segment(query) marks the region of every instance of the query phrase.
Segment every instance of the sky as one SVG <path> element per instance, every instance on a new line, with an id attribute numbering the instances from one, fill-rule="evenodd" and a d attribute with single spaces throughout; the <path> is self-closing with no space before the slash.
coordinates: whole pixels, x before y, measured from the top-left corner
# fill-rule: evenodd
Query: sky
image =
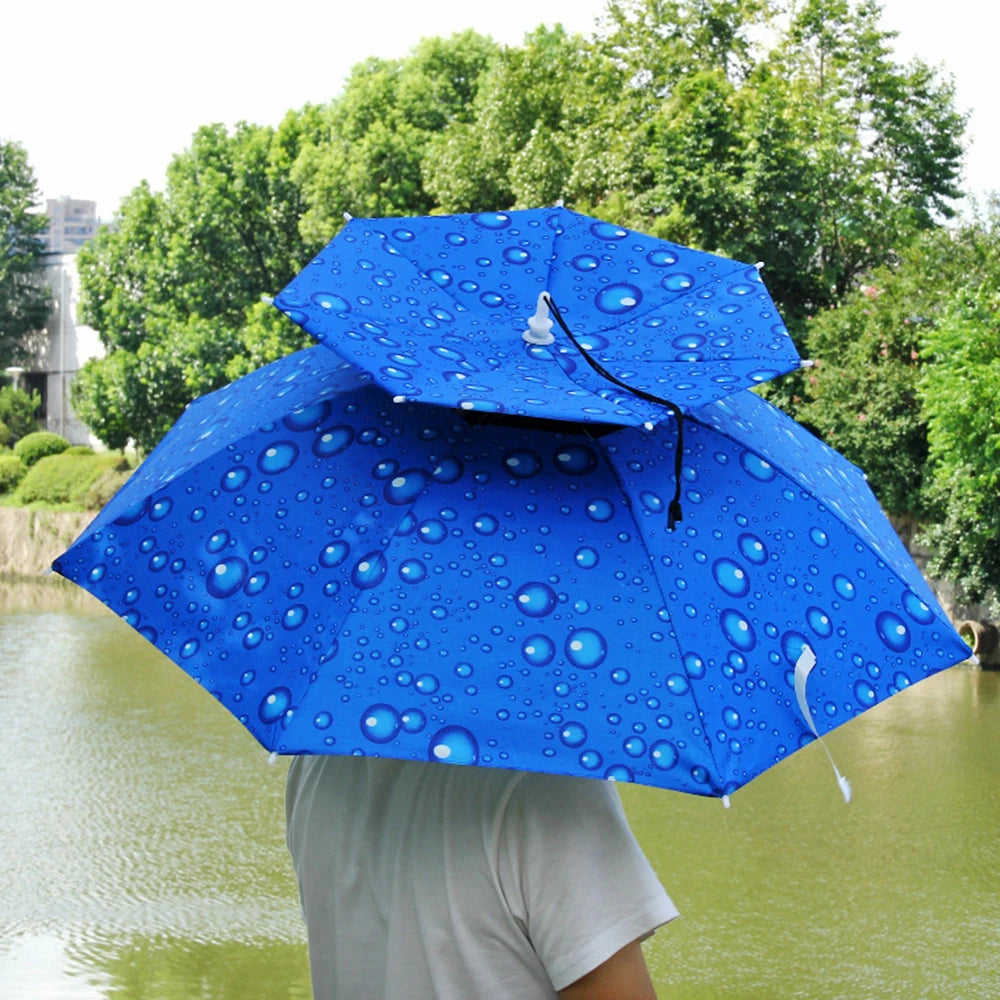
<path id="1" fill-rule="evenodd" d="M 98 217 L 109 221 L 122 198 L 143 179 L 161 191 L 170 157 L 186 149 L 197 127 L 211 122 L 277 124 L 287 110 L 336 97 L 351 67 L 369 56 L 404 57 L 422 37 L 445 35 L 470 27 L 503 43 L 516 45 L 539 24 L 561 23 L 569 30 L 590 34 L 604 7 L 604 0 L 489 0 L 482 2 L 391 0 L 294 0 L 284 3 L 223 0 L 72 0 L 49 0 L 47 4 L 10 3 L 0 17 L 5 49 L 0 66 L 0 137 L 24 145 L 44 199 L 66 196 L 97 201 Z M 966 186 L 977 194 L 1000 187 L 1000 133 L 994 83 L 995 40 L 1000 14 L 978 0 L 883 0 L 883 26 L 900 32 L 895 51 L 902 62 L 915 55 L 955 77 L 958 108 L 972 112 L 968 136 L 972 144 L 966 163 Z"/>

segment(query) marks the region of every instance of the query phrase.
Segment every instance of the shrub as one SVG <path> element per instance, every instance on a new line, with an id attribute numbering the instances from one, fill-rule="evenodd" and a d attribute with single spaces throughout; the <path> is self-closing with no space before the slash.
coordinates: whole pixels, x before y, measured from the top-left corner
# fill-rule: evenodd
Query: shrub
<path id="1" fill-rule="evenodd" d="M 40 502 L 56 505 L 69 504 L 83 508 L 90 489 L 103 473 L 121 464 L 121 456 L 113 453 L 95 454 L 59 454 L 42 457 L 28 470 L 15 494 L 17 502 L 27 504 Z"/>
<path id="2" fill-rule="evenodd" d="M 62 454 L 95 454 L 94 449 L 87 445 L 71 445 L 63 451 Z"/>
<path id="3" fill-rule="evenodd" d="M 59 434 L 46 431 L 36 431 L 19 439 L 14 447 L 15 454 L 23 461 L 26 466 L 32 466 L 44 457 L 60 454 L 70 446 L 69 442 Z"/>
<path id="4" fill-rule="evenodd" d="M 14 490 L 24 477 L 28 469 L 19 458 L 12 454 L 0 455 L 0 495 Z"/>
<path id="5" fill-rule="evenodd" d="M 5 446 L 9 444 L 12 434 L 10 427 L 0 418 L 0 445 Z"/>
<path id="6" fill-rule="evenodd" d="M 89 510 L 100 510 L 124 484 L 132 473 L 133 469 L 116 466 L 103 469 L 91 485 L 83 499 L 84 506 Z"/>
<path id="7" fill-rule="evenodd" d="M 16 439 L 23 437 L 37 430 L 38 426 L 35 415 L 42 401 L 36 392 L 24 392 L 11 386 L 3 386 L 0 390 L 0 419 L 8 428 L 12 437 Z"/>

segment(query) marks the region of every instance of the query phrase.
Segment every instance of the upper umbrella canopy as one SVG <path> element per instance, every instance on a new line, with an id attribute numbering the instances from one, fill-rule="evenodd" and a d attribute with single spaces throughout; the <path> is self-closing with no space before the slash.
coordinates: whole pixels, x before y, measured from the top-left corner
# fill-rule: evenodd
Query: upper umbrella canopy
<path id="1" fill-rule="evenodd" d="M 394 397 L 468 410 L 497 411 L 522 416 L 634 426 L 662 420 L 670 412 L 597 374 L 549 314 L 551 300 L 579 345 L 618 381 L 686 411 L 796 369 L 802 362 L 755 266 L 687 248 L 557 207 L 540 209 L 420 218 L 353 219 L 275 299 L 275 305 L 313 336 L 371 375 Z"/>

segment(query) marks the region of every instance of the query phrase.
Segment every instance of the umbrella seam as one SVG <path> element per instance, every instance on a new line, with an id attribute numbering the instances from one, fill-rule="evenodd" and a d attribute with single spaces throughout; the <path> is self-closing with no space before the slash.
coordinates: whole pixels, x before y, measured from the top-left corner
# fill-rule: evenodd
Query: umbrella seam
<path id="1" fill-rule="evenodd" d="M 835 507 L 819 498 L 812 486 L 806 484 L 788 472 L 784 464 L 773 460 L 768 456 L 765 461 L 787 480 L 796 485 L 798 489 L 804 492 L 817 504 L 828 511 L 857 542 L 876 555 L 879 560 L 885 563 L 888 568 L 892 560 L 888 554 L 884 553 L 876 541 L 864 539 L 857 531 L 851 522 Z M 705 422 L 688 413 L 687 420 L 731 442 L 738 448 L 760 454 L 757 450 L 749 447 L 745 441 L 741 441 L 728 432 Z M 894 568 L 893 575 L 912 590 L 912 585 Z M 926 588 L 926 583 L 921 574 L 921 580 Z M 914 567 L 919 571 L 914 562 Z"/>
<path id="2" fill-rule="evenodd" d="M 426 267 L 419 261 L 410 256 L 402 250 L 386 235 L 385 244 L 391 246 L 397 252 L 395 254 L 415 268 L 421 276 L 432 282 L 434 286 L 447 296 L 450 301 L 455 303 L 456 311 L 463 313 L 470 313 L 468 306 L 455 296 L 448 287 L 440 284 L 430 276 Z M 377 222 L 390 221 L 384 219 L 369 219 L 360 221 Z M 464 217 L 471 218 L 475 213 L 466 213 Z"/>
<path id="3" fill-rule="evenodd" d="M 596 332 L 602 333 L 620 329 L 645 317 L 666 306 L 671 305 L 685 297 L 691 296 L 698 291 L 719 283 L 742 270 L 752 266 L 740 262 L 732 261 L 740 266 L 732 271 L 720 274 L 716 274 L 709 280 L 696 284 L 671 298 L 667 299 L 640 312 L 632 312 L 625 315 L 621 321 L 600 328 Z M 775 306 L 775 313 L 780 320 L 780 316 Z M 762 281 L 762 288 L 767 291 Z M 725 259 L 728 264 L 730 259 Z"/>
<path id="4" fill-rule="evenodd" d="M 416 497 L 406 505 L 398 505 L 401 515 L 393 528 L 392 532 L 385 535 L 386 541 L 384 545 L 379 548 L 372 548 L 370 552 L 377 552 L 384 557 L 393 544 L 399 526 L 411 512 L 418 499 L 424 496 L 430 484 L 428 483 L 424 490 Z M 359 608 L 359 597 L 362 592 L 359 588 L 354 587 L 349 606 L 332 632 L 331 643 L 338 639 L 346 623 L 357 613 L 364 610 Z M 317 686 L 306 678 L 306 684 L 302 697 L 295 706 L 294 718 L 298 717 L 306 696 Z M 287 733 L 292 727 L 288 726 L 282 731 Z"/>
<path id="5" fill-rule="evenodd" d="M 642 527 L 636 518 L 631 493 L 622 479 L 614 463 L 598 439 L 592 439 L 599 448 L 611 472 L 618 484 L 623 496 L 627 498 L 627 506 L 630 517 L 640 538 L 644 538 Z M 724 774 L 716 756 L 714 748 L 706 730 L 704 734 L 704 742 L 720 782 L 719 793 L 725 792 L 722 786 Z M 662 608 L 669 608 L 669 603 L 666 598 L 656 563 L 650 553 L 649 562 L 661 601 Z M 690 684 L 688 690 L 689 698 L 693 703 L 700 722 L 705 726 L 705 718 L 696 694 L 696 685 Z M 671 614 L 670 622 L 679 662 L 683 663 L 684 652 Z"/>

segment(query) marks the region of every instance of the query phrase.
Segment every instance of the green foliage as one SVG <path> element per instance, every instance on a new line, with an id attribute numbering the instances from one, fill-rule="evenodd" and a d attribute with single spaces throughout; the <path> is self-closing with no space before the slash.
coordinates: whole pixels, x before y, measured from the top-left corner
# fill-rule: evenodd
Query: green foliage
<path id="1" fill-rule="evenodd" d="M 623 0 L 611 3 L 601 30 L 592 39 L 541 26 L 516 47 L 502 47 L 472 32 L 422 42 L 403 60 L 368 59 L 355 66 L 342 93 L 328 104 L 290 112 L 278 128 L 205 126 L 169 166 L 166 190 L 159 195 L 140 185 L 122 204 L 116 224 L 79 253 L 83 318 L 99 331 L 108 355 L 85 366 L 70 391 L 78 413 L 107 446 L 151 449 L 190 399 L 310 341 L 260 299 L 277 292 L 338 229 L 344 215 L 401 215 L 538 206 L 562 198 L 575 209 L 738 259 L 765 263 L 764 277 L 795 337 L 801 341 L 809 316 L 827 316 L 831 305 L 843 305 L 811 335 L 822 350 L 816 389 L 794 376 L 764 391 L 794 412 L 804 398 L 816 404 L 814 422 L 862 460 L 891 509 L 917 506 L 926 435 L 916 400 L 913 343 L 898 326 L 906 307 L 902 296 L 872 331 L 862 316 L 872 301 L 851 295 L 864 276 L 892 266 L 949 215 L 960 164 L 964 117 L 955 111 L 953 85 L 920 63 L 896 64 L 876 5 L 866 0 L 806 0 L 792 7 L 774 0 Z M 899 475 L 859 429 L 854 396 L 906 460 Z M 824 375 L 839 371 L 851 374 L 840 386 Z"/>
<path id="2" fill-rule="evenodd" d="M 595 145 L 593 132 L 608 114 L 607 95 L 622 85 L 621 71 L 580 36 L 568 36 L 560 26 L 550 29 L 541 27 L 526 37 L 522 47 L 499 50 L 484 72 L 469 116 L 453 119 L 429 145 L 423 168 L 424 184 L 442 211 L 477 211 L 511 207 L 535 207 L 571 195 L 570 176 L 578 159 L 576 151 L 579 144 Z"/>
<path id="3" fill-rule="evenodd" d="M 0 420 L 0 448 L 4 448 L 7 447 L 11 439 L 12 435 L 11 431 L 7 424 Z"/>
<path id="4" fill-rule="evenodd" d="M 60 435 L 50 431 L 36 431 L 20 439 L 14 446 L 14 452 L 23 463 L 28 467 L 32 466 L 44 457 L 59 454 L 64 451 L 70 446 L 68 441 Z"/>
<path id="5" fill-rule="evenodd" d="M 925 353 L 928 362 L 922 370 L 919 389 L 928 421 L 928 437 L 932 456 L 930 490 L 937 518 L 924 534 L 934 549 L 933 568 L 958 582 L 964 595 L 978 603 L 992 596 L 994 605 L 1000 605 L 1000 399 L 996 388 L 1000 385 L 1000 271 L 996 271 L 991 283 L 958 289 L 941 320 L 927 331 Z"/>
<path id="6" fill-rule="evenodd" d="M 105 358 L 88 360 L 78 372 L 70 386 L 70 397 L 75 413 L 106 446 L 112 449 L 122 450 L 128 445 L 137 422 L 144 423 L 155 416 L 145 397 L 145 386 L 136 373 L 138 362 L 135 354 L 125 349 L 111 351 Z"/>
<path id="7" fill-rule="evenodd" d="M 39 272 L 42 245 L 39 237 L 46 227 L 46 218 L 33 210 L 39 193 L 25 150 L 19 144 L 0 139 L 0 368 L 26 360 L 25 335 L 43 326 L 48 316 L 50 299 Z"/>
<path id="8" fill-rule="evenodd" d="M 426 183 L 426 154 L 433 141 L 446 127 L 471 123 L 482 78 L 500 51 L 494 42 L 469 30 L 451 37 L 424 39 L 405 60 L 367 59 L 353 68 L 343 93 L 321 111 L 322 137 L 303 149 L 291 173 L 308 204 L 300 229 L 319 246 L 331 238 L 342 224 L 344 213 L 359 216 L 427 215 L 438 206 L 433 187 Z"/>
<path id="9" fill-rule="evenodd" d="M 28 393 L 10 386 L 2 386 L 0 390 L 0 419 L 7 427 L 10 433 L 10 439 L 16 440 L 38 429 L 38 424 L 35 415 L 41 403 L 39 395 L 34 392 Z"/>
<path id="10" fill-rule="evenodd" d="M 820 311 L 807 325 L 806 354 L 818 362 L 802 386 L 804 400 L 793 400 L 798 416 L 865 471 L 882 505 L 893 514 L 929 515 L 926 476 L 930 448 L 927 436 L 927 414 L 918 385 L 927 360 L 920 356 L 925 337 L 932 336 L 957 288 L 963 283 L 987 280 L 998 249 L 989 250 L 989 236 L 980 225 L 971 225 L 958 230 L 929 230 L 901 252 L 897 263 L 874 270 L 865 284 L 845 297 L 838 306 Z"/>
<path id="11" fill-rule="evenodd" d="M 88 510 L 99 510 L 103 508 L 125 483 L 132 473 L 132 469 L 120 462 L 111 468 L 103 468 L 93 480 L 87 490 L 82 501 L 84 508 Z"/>
<path id="12" fill-rule="evenodd" d="M 0 494 L 6 494 L 14 490 L 24 477 L 28 469 L 19 458 L 11 454 L 1 454 L 0 459 Z"/>
<path id="13" fill-rule="evenodd" d="M 919 538 L 932 549 L 931 572 L 954 583 L 960 594 L 975 602 L 991 600 L 1000 605 L 1000 405 L 995 394 L 1000 374 L 1000 299 L 1000 204 L 993 204 L 986 216 L 955 230 L 930 230 L 901 252 L 897 265 L 874 270 L 868 284 L 810 321 L 807 337 L 808 353 L 820 362 L 803 383 L 805 399 L 798 402 L 799 417 L 865 470 L 880 501 L 891 513 L 916 515 L 924 524 Z"/>
<path id="14" fill-rule="evenodd" d="M 311 337 L 268 302 L 259 302 L 247 310 L 246 318 L 240 333 L 240 352 L 232 357 L 225 365 L 225 374 L 230 380 L 234 380 L 286 355 L 309 346 L 313 341 Z"/>
<path id="15" fill-rule="evenodd" d="M 109 448 L 122 449 L 132 439 L 141 450 L 151 449 L 192 398 L 227 382 L 226 368 L 238 355 L 259 353 L 258 343 L 242 344 L 242 329 L 246 323 L 253 339 L 261 294 L 278 292 L 309 258 L 297 226 L 305 205 L 289 174 L 301 142 L 311 133 L 312 111 L 290 116 L 276 129 L 241 124 L 231 133 L 220 125 L 199 128 L 188 150 L 172 159 L 165 194 L 153 194 L 144 183 L 122 201 L 115 227 L 105 230 L 78 254 L 82 319 L 99 330 L 107 356 L 89 361 L 71 387 L 71 399 L 78 415 Z"/>
<path id="16" fill-rule="evenodd" d="M 913 273 L 883 269 L 875 273 L 870 284 L 849 295 L 840 306 L 824 310 L 809 323 L 807 338 L 808 352 L 818 365 L 808 373 L 805 386 L 806 402 L 798 407 L 798 417 L 863 470 L 883 507 L 892 514 L 922 512 L 922 483 L 928 452 L 925 421 L 917 394 L 920 340 L 923 321 Z"/>
<path id="17" fill-rule="evenodd" d="M 430 144 L 424 164 L 424 182 L 442 210 L 461 211 L 543 204 L 562 196 L 571 206 L 686 244 L 766 264 L 765 278 L 793 333 L 799 333 L 806 316 L 837 301 L 870 269 L 892 261 L 899 247 L 953 213 L 949 201 L 957 196 L 964 117 L 954 110 L 954 87 L 919 62 L 905 68 L 895 63 L 875 5 L 834 0 L 809 0 L 787 14 L 769 0 L 631 0 L 610 5 L 603 33 L 591 41 L 540 28 L 520 48 L 501 51 L 477 91 L 473 120 L 452 121 Z M 766 51 L 756 40 L 766 33 L 775 43 Z"/>
<path id="18" fill-rule="evenodd" d="M 29 468 L 13 496 L 19 504 L 25 505 L 37 503 L 83 507 L 91 489 L 104 473 L 119 466 L 122 458 L 112 453 L 90 454 L 92 455 L 66 454 L 48 455 Z"/>

